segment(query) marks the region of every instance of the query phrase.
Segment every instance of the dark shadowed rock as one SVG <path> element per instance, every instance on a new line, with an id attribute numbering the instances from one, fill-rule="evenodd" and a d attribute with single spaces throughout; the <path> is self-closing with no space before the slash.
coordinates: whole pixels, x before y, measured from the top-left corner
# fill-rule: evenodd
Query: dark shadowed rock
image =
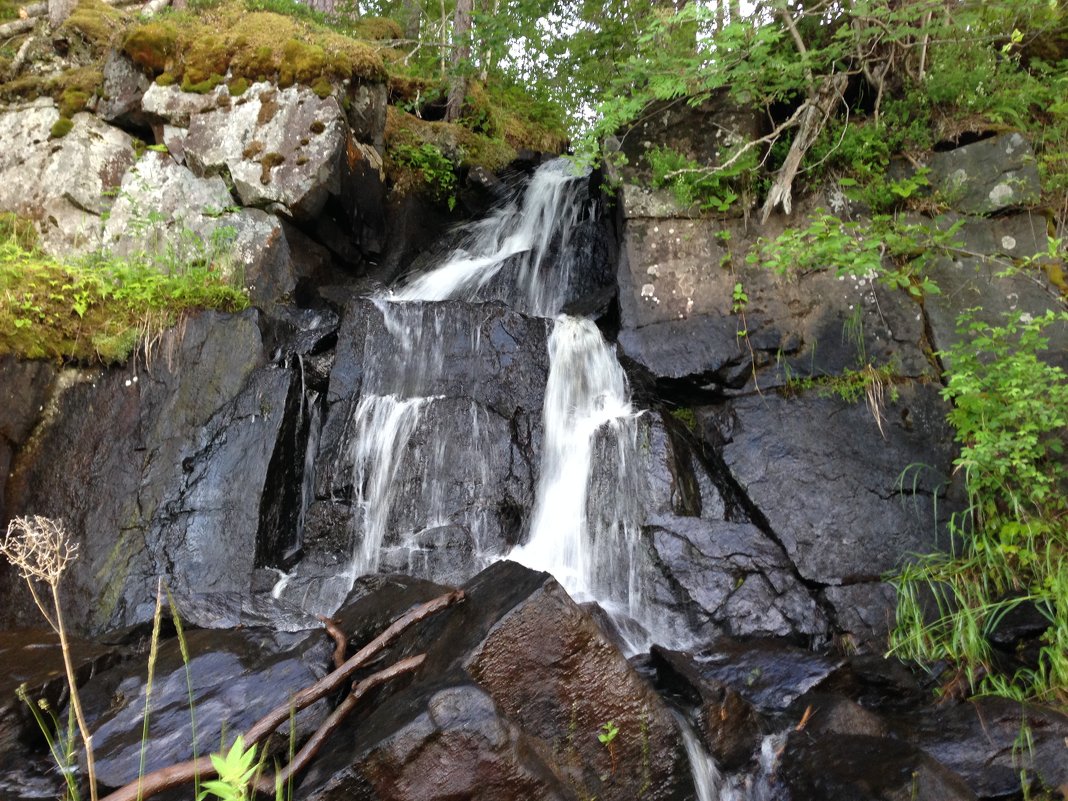
<path id="1" fill-rule="evenodd" d="M 652 665 L 655 670 L 658 688 L 692 709 L 691 717 L 696 723 L 695 727 L 708 752 L 714 757 L 721 768 L 728 770 L 739 768 L 749 761 L 759 742 L 759 720 L 752 706 L 727 685 L 703 674 L 692 655 L 655 646 L 652 650 Z"/>
<path id="2" fill-rule="evenodd" d="M 862 402 L 851 403 L 809 392 L 790 399 L 769 393 L 737 399 L 726 413 L 709 420 L 708 435 L 738 485 L 766 521 L 804 579 L 832 585 L 874 579 L 900 565 L 908 554 L 931 552 L 944 544 L 934 510 L 944 517 L 950 510 L 945 496 L 953 455 L 952 436 L 945 418 L 947 408 L 933 385 L 910 384 L 897 387 L 898 400 L 885 403 L 882 438 L 869 408 Z"/>
<path id="3" fill-rule="evenodd" d="M 785 710 L 802 694 L 820 685 L 840 667 L 842 660 L 820 655 L 806 650 L 771 640 L 758 640 L 743 642 L 722 639 L 714 643 L 711 649 L 696 655 L 694 665 L 704 678 L 725 684 L 762 711 Z"/>
<path id="4" fill-rule="evenodd" d="M 290 396 L 301 391 L 296 372 L 265 365 L 256 311 L 237 316 L 206 313 L 189 319 L 182 330 L 166 333 L 148 370 L 64 371 L 51 401 L 57 410 L 19 454 L 7 489 L 10 514 L 27 511 L 65 519 L 81 549 L 63 585 L 72 624 L 80 630 L 97 630 L 150 619 L 157 575 L 166 575 L 178 601 L 186 601 L 196 623 L 215 625 L 240 618 L 240 600 L 249 596 L 258 543 L 273 538 L 260 530 L 264 495 L 283 495 L 288 489 L 269 485 L 267 479 Z M 4 611 L 5 620 L 33 620 L 32 604 L 16 582 L 5 578 L 12 602 Z M 221 620 L 198 615 L 214 606 L 192 601 L 214 597 L 230 610 Z"/>
<path id="5" fill-rule="evenodd" d="M 769 539 L 753 524 L 702 520 L 697 517 L 652 517 L 644 530 L 661 575 L 656 580 L 655 602 L 677 610 L 697 624 L 697 630 L 712 623 L 713 630 L 740 637 L 794 637 L 807 642 L 810 637 L 826 638 L 828 629 L 823 613 L 793 572 L 793 567 L 780 546 Z"/>
<path id="6" fill-rule="evenodd" d="M 912 745 L 895 739 L 857 735 L 830 734 L 818 736 L 802 731 L 793 733 L 788 738 L 780 769 L 785 798 L 791 801 L 972 801 L 976 797 L 959 776 Z"/>
<path id="7" fill-rule="evenodd" d="M 943 199 L 961 212 L 973 214 L 987 214 L 1008 208 L 1030 205 L 1038 202 L 1041 191 L 1041 183 L 1033 150 L 1025 138 L 1018 132 L 1011 132 L 963 146 L 949 151 L 931 154 L 929 162 L 932 183 L 940 192 Z"/>
<path id="8" fill-rule="evenodd" d="M 202 755 L 217 750 L 298 691 L 314 683 L 325 674 L 333 646 L 326 634 L 280 635 L 256 628 L 227 631 L 188 631 L 185 635 L 188 661 L 184 660 L 177 637 L 163 642 L 159 648 L 150 695 L 149 731 L 144 746 L 146 772 L 192 758 L 194 752 L 190 714 L 196 714 L 195 753 Z M 114 668 L 94 677 L 83 689 L 83 702 L 94 741 L 97 774 L 101 785 L 114 788 L 138 778 L 141 755 L 147 687 L 145 664 L 132 661 L 129 666 Z M 299 741 L 317 727 L 329 712 L 324 700 L 295 715 L 295 736 Z M 279 728 L 279 742 L 284 756 L 290 734 L 288 722 Z"/>
<path id="9" fill-rule="evenodd" d="M 860 650 L 881 653 L 885 650 L 889 633 L 894 624 L 897 594 L 890 584 L 883 582 L 862 582 L 855 584 L 825 587 L 821 594 L 822 600 L 832 611 L 835 629 L 840 636 L 848 638 L 849 647 Z"/>
<path id="10" fill-rule="evenodd" d="M 147 121 L 141 112 L 142 98 L 153 82 L 125 54 L 118 50 L 111 50 L 108 55 L 104 65 L 102 95 L 96 110 L 97 115 L 107 122 L 122 125 L 142 125 Z"/>
<path id="11" fill-rule="evenodd" d="M 961 776 L 978 796 L 985 798 L 1014 798 L 1020 789 L 1021 771 L 1038 787 L 1061 788 L 1068 784 L 1068 716 L 1049 709 L 991 697 L 954 705 L 927 709 L 900 720 L 900 734 Z M 1024 736 L 1030 737 L 1030 747 L 1020 745 Z"/>
<path id="12" fill-rule="evenodd" d="M 39 361 L 22 362 L 9 355 L 0 356 L 0 521 L 6 521 L 10 518 L 5 505 L 5 488 L 8 476 L 13 465 L 14 455 L 23 444 L 46 411 L 45 404 L 51 396 L 58 372 L 49 363 Z"/>

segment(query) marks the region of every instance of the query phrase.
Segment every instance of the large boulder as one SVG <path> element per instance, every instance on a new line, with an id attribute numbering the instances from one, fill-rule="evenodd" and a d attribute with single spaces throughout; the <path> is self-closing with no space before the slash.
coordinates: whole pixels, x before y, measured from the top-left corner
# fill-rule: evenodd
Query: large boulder
<path id="1" fill-rule="evenodd" d="M 226 170 L 242 203 L 251 206 L 281 205 L 286 212 L 301 220 L 314 220 L 330 196 L 339 194 L 342 161 L 349 133 L 344 113 L 334 97 L 321 98 L 305 87 L 296 86 L 283 89 L 264 83 L 256 83 L 228 104 L 190 116 L 188 135 L 184 141 L 185 157 L 193 169 L 203 174 L 219 173 Z"/>
<path id="2" fill-rule="evenodd" d="M 591 797 L 607 799 L 664 799 L 685 797 L 693 790 L 683 747 L 671 712 L 604 635 L 592 618 L 573 602 L 552 578 L 509 562 L 497 562 L 465 586 L 466 603 L 435 618 L 398 646 L 400 653 L 426 652 L 428 658 L 411 683 L 348 724 L 338 737 L 348 743 L 326 754 L 310 771 L 299 792 L 313 801 L 343 799 L 446 799 L 469 797 L 493 799 Z M 609 721 L 619 730 L 608 747 L 597 739 Z"/>
<path id="3" fill-rule="evenodd" d="M 52 99 L 39 99 L 23 106 L 9 107 L 0 112 L 0 210 L 15 212 L 36 222 L 43 248 L 56 255 L 87 252 L 99 247 L 102 215 L 111 206 L 111 196 L 135 158 L 132 137 L 85 112 L 75 114 L 71 130 L 60 138 L 52 138 L 53 127 L 61 117 Z"/>

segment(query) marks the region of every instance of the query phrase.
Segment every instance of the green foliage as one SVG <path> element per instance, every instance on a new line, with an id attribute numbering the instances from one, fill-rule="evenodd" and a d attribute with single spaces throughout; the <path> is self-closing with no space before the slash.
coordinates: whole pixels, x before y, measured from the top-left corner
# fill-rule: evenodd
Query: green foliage
<path id="1" fill-rule="evenodd" d="M 74 711 L 68 710 L 67 726 L 63 726 L 48 700 L 42 699 L 35 702 L 29 695 L 25 683 L 16 688 L 16 696 L 30 711 L 39 730 L 47 743 L 51 757 L 64 779 L 64 793 L 63 801 L 78 801 L 81 797 L 77 776 L 77 744 Z"/>
<path id="2" fill-rule="evenodd" d="M 942 355 L 950 366 L 944 397 L 954 404 L 950 416 L 961 450 L 955 466 L 963 474 L 970 504 L 965 512 L 952 518 L 953 552 L 924 556 L 893 579 L 898 591 L 898 621 L 890 642 L 896 654 L 930 663 L 945 659 L 961 669 L 974 689 L 1068 704 L 1068 535 L 1064 522 L 1068 511 L 1068 468 L 1064 460 L 1065 432 L 1068 428 L 1068 379 L 1063 370 L 1040 358 L 1048 346 L 1047 328 L 1068 324 L 1068 312 L 1049 312 L 1039 318 L 1011 315 L 1000 325 L 991 325 L 963 316 L 960 328 L 961 342 Z M 1024 604 L 1032 606 L 1049 622 L 1038 655 L 1005 671 L 988 638 L 1009 611 Z"/>
<path id="3" fill-rule="evenodd" d="M 392 158 L 399 164 L 417 172 L 433 198 L 447 204 L 450 210 L 456 205 L 456 177 L 455 168 L 451 160 L 443 154 L 438 146 L 426 142 L 417 146 L 399 145 L 391 149 Z"/>
<path id="4" fill-rule="evenodd" d="M 203 307 L 235 312 L 246 307 L 249 299 L 226 278 L 221 259 L 223 249 L 228 247 L 225 230 L 214 242 L 202 244 L 201 257 L 186 263 L 169 262 L 166 254 L 119 259 L 100 254 L 64 263 L 26 249 L 14 238 L 0 242 L 0 353 L 14 353 L 23 357 L 112 363 L 124 361 L 145 331 L 173 324 L 184 314 Z"/>
<path id="5" fill-rule="evenodd" d="M 696 206 L 702 211 L 726 212 L 746 190 L 746 181 L 756 166 L 756 153 L 752 151 L 735 161 L 731 167 L 721 171 L 710 171 L 695 161 L 669 148 L 657 147 L 647 153 L 646 158 L 652 170 L 652 181 L 654 186 L 671 188 L 679 204 L 684 207 Z"/>
<path id="6" fill-rule="evenodd" d="M 73 121 L 69 118 L 60 116 L 51 127 L 50 136 L 54 139 L 58 139 L 67 135 L 73 128 Z"/>
<path id="7" fill-rule="evenodd" d="M 600 732 L 598 735 L 598 739 L 603 745 L 608 746 L 613 742 L 619 733 L 619 729 L 613 721 L 608 721 L 600 726 Z"/>
<path id="8" fill-rule="evenodd" d="M 924 273 L 930 256 L 951 252 L 956 245 L 954 237 L 960 226 L 958 222 L 944 231 L 931 223 L 906 222 L 896 215 L 877 215 L 870 221 L 845 221 L 823 210 L 817 210 L 805 228 L 789 228 L 773 240 L 762 239 L 747 255 L 747 263 L 762 265 L 781 274 L 833 269 L 838 277 L 850 276 L 868 280 L 875 279 L 892 288 L 905 290 L 916 297 L 939 292 L 937 285 Z"/>
<path id="9" fill-rule="evenodd" d="M 197 797 L 197 801 L 203 801 L 212 797 L 227 801 L 248 801 L 250 794 L 250 785 L 258 767 L 256 763 L 256 745 L 251 745 L 246 750 L 242 737 L 238 735 L 228 752 L 211 753 L 210 758 L 219 778 L 203 782 L 202 791 Z"/>

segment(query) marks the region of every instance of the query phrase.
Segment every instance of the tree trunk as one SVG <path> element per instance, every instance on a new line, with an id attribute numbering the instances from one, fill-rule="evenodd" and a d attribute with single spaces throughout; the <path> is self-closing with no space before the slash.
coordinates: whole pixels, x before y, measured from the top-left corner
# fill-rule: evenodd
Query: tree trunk
<path id="1" fill-rule="evenodd" d="M 58 27 L 69 17 L 78 0 L 48 0 L 48 12 L 50 25 L 53 29 Z"/>
<path id="2" fill-rule="evenodd" d="M 466 72 L 470 55 L 470 34 L 472 19 L 473 0 L 457 0 L 455 10 L 452 36 L 453 48 L 451 60 L 451 70 L 452 74 L 444 119 L 448 122 L 454 122 L 460 117 L 467 86 Z"/>
<path id="3" fill-rule="evenodd" d="M 403 4 L 406 16 L 405 25 L 405 38 L 412 42 L 418 42 L 420 34 L 422 15 L 420 7 L 416 0 L 404 0 Z"/>

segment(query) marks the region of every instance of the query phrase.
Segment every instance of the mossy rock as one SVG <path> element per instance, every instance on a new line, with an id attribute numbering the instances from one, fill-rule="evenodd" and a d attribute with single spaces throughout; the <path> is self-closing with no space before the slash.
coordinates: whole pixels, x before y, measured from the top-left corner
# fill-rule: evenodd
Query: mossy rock
<path id="1" fill-rule="evenodd" d="M 380 41 L 400 39 L 405 35 L 399 23 L 389 18 L 377 17 L 363 17 L 352 25 L 349 30 L 352 36 L 363 39 Z"/>
<path id="2" fill-rule="evenodd" d="M 113 44 L 118 34 L 129 19 L 124 13 L 106 4 L 100 0 L 79 0 L 68 19 L 61 25 L 57 33 L 67 39 L 77 36 L 90 46 L 96 54 L 101 55 Z"/>
<path id="3" fill-rule="evenodd" d="M 103 84 L 103 75 L 97 64 L 44 75 L 30 74 L 0 85 L 0 100 L 9 101 L 30 100 L 42 97 L 51 97 L 60 107 L 61 113 L 70 116 L 88 106 L 94 96 L 99 95 Z"/>
<path id="4" fill-rule="evenodd" d="M 124 52 L 139 65 L 156 75 L 166 71 L 183 84 L 198 85 L 216 75 L 225 76 L 232 81 L 243 79 L 247 81 L 276 80 L 283 87 L 298 83 L 324 90 L 325 85 L 352 78 L 374 81 L 386 80 L 386 70 L 377 46 L 336 33 L 320 25 L 267 11 L 247 11 L 242 3 L 228 2 L 196 14 L 181 12 L 134 26 L 125 35 L 122 46 Z"/>
<path id="5" fill-rule="evenodd" d="M 177 27 L 169 22 L 153 21 L 135 26 L 126 32 L 122 45 L 122 50 L 135 64 L 155 74 L 164 73 L 178 49 L 179 34 Z"/>

